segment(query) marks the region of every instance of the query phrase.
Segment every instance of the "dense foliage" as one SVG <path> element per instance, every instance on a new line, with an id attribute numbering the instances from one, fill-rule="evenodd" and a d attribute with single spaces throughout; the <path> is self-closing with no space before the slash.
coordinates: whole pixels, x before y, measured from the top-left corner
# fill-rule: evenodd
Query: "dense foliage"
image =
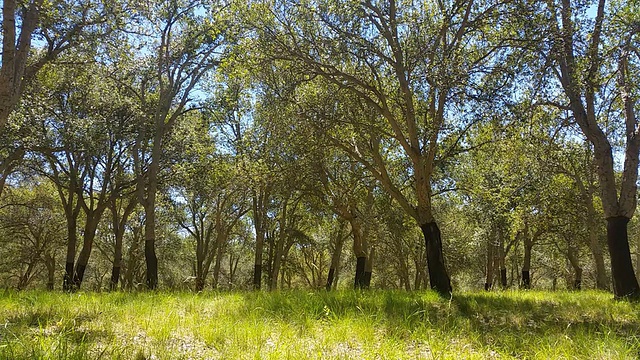
<path id="1" fill-rule="evenodd" d="M 55 1 L 3 1 L 0 102 L 0 285 L 8 288 L 165 289 L 338 288 L 433 289 L 444 295 L 463 289 L 534 288 L 557 289 L 599 288 L 613 291 L 616 297 L 640 297 L 636 272 L 640 266 L 640 228 L 634 215 L 637 205 L 640 93 L 640 10 L 634 1 L 447 0 L 422 2 L 318 0 L 179 0 L 138 2 L 99 0 Z"/>

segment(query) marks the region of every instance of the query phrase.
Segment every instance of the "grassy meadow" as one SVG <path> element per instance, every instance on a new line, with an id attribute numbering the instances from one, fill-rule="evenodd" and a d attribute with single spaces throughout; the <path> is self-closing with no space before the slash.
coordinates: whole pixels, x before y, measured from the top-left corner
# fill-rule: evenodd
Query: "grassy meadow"
<path id="1" fill-rule="evenodd" d="M 157 292 L 121 293 L 72 293 L 27 291 L 21 292 L 6 291 L 0 294 L 0 359 L 512 359 L 640 359 L 640 304 L 612 300 L 612 294 L 601 292 L 523 292 L 517 291 L 456 293 L 450 301 L 430 292 L 366 291 L 306 292 L 169 293 Z"/>

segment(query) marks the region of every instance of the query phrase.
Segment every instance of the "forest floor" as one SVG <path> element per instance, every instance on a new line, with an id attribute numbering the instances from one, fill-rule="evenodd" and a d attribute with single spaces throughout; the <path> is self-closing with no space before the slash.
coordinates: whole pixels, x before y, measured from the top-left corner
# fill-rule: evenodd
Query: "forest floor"
<path id="1" fill-rule="evenodd" d="M 457 292 L 451 300 L 441 298 L 431 292 L 369 291 L 364 292 L 342 291 L 329 293 L 321 291 L 206 293 L 199 294 L 162 292 L 116 293 L 73 293 L 27 291 L 23 292 L 5 291 L 0 297 L 0 359 L 9 359 L 332 359 L 571 359 L 640 359 L 640 304 L 614 300 L 610 293 L 589 291 L 577 292 L 506 291 L 502 292 Z"/>

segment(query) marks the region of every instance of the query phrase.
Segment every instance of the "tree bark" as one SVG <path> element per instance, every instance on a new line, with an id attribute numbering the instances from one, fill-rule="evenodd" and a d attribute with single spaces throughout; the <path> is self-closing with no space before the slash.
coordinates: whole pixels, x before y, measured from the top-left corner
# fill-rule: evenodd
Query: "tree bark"
<path id="1" fill-rule="evenodd" d="M 374 250 L 373 246 L 370 246 L 369 253 L 365 263 L 364 281 L 364 288 L 369 289 L 371 284 L 372 270 L 373 268 Z"/>
<path id="2" fill-rule="evenodd" d="M 426 247 L 428 272 L 431 286 L 432 289 L 444 296 L 450 296 L 452 291 L 449 275 L 446 270 L 442 248 L 441 234 L 436 222 L 434 221 L 421 225 L 421 229 L 424 235 Z"/>
<path id="3" fill-rule="evenodd" d="M 343 234 L 344 223 L 342 221 L 337 235 L 334 250 L 332 256 L 331 263 L 327 280 L 326 286 L 326 290 L 329 291 L 333 288 L 334 278 L 335 273 L 339 268 L 342 250 L 345 238 Z"/>
<path id="4" fill-rule="evenodd" d="M 164 132 L 156 129 L 157 134 L 154 143 L 152 159 L 148 174 L 147 198 L 143 201 L 145 212 L 145 236 L 144 249 L 146 269 L 146 282 L 147 288 L 153 290 L 157 288 L 158 282 L 158 261 L 155 250 L 155 221 L 157 182 L 157 175 L 159 166 L 161 147 L 161 136 Z"/>
<path id="5" fill-rule="evenodd" d="M 356 265 L 354 283 L 354 289 L 358 290 L 359 289 L 364 289 L 364 284 L 365 280 L 364 279 L 365 273 L 366 257 L 357 257 L 356 260 Z"/>
<path id="6" fill-rule="evenodd" d="M 360 221 L 353 212 L 349 218 L 349 221 L 351 225 L 354 241 L 353 246 L 354 255 L 356 256 L 356 265 L 354 281 L 354 289 L 365 289 L 365 271 L 367 255 L 366 242 L 363 235 L 362 227 Z"/>
<path id="7" fill-rule="evenodd" d="M 86 268 L 91 254 L 97 228 L 101 216 L 101 212 L 96 212 L 91 216 L 87 214 L 88 218 L 85 224 L 83 245 L 77 260 L 73 276 L 73 286 L 78 290 L 81 286 Z"/>
<path id="8" fill-rule="evenodd" d="M 531 289 L 530 267 L 531 261 L 531 257 L 533 242 L 529 239 L 527 234 L 525 234 L 524 245 L 524 257 L 522 271 L 522 289 Z"/>
<path id="9" fill-rule="evenodd" d="M 574 280 L 572 286 L 573 290 L 581 290 L 583 268 L 580 266 L 580 262 L 578 257 L 577 250 L 573 245 L 569 243 L 569 239 L 567 239 L 567 246 L 568 244 L 567 253 L 567 257 L 574 271 Z"/>
<path id="10" fill-rule="evenodd" d="M 67 231 L 68 237 L 67 246 L 65 267 L 65 271 L 63 279 L 63 291 L 73 291 L 73 276 L 75 260 L 75 256 L 77 239 L 76 227 L 77 223 L 76 224 L 77 219 L 68 217 L 67 218 Z"/>
<path id="11" fill-rule="evenodd" d="M 495 246 L 491 240 L 489 240 L 487 246 L 486 276 L 484 288 L 486 292 L 492 289 L 494 276 L 495 249 Z"/>
<path id="12" fill-rule="evenodd" d="M 609 250 L 611 261 L 613 284 L 615 296 L 618 298 L 636 298 L 640 297 L 640 289 L 633 268 L 628 240 L 627 225 L 630 219 L 623 216 L 611 217 L 607 219 L 607 237 Z"/>
<path id="13" fill-rule="evenodd" d="M 595 210 L 594 212 L 593 217 L 587 220 L 589 223 L 589 248 L 592 254 L 595 266 L 596 288 L 603 290 L 610 290 L 609 281 L 606 272 L 604 259 L 602 245 L 596 228 L 595 219 Z"/>
<path id="14" fill-rule="evenodd" d="M 47 252 L 44 256 L 45 265 L 47 270 L 47 290 L 54 290 L 55 272 L 55 256 Z"/>
<path id="15" fill-rule="evenodd" d="M 252 199 L 253 215 L 253 221 L 256 234 L 256 247 L 254 261 L 253 284 L 253 290 L 260 290 L 261 286 L 263 262 L 264 242 L 265 238 L 264 227 L 264 202 L 267 195 L 266 192 L 261 189 L 259 194 L 254 194 Z"/>

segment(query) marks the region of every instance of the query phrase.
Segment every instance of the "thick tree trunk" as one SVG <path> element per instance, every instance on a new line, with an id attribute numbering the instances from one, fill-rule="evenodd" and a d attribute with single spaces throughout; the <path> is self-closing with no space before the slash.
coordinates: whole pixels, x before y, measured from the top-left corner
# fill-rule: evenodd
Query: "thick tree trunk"
<path id="1" fill-rule="evenodd" d="M 421 227 L 425 239 L 427 258 L 427 264 L 431 288 L 440 294 L 446 296 L 450 296 L 452 291 L 449 275 L 446 270 L 443 254 L 442 245 L 441 234 L 436 222 L 434 220 L 433 222 L 422 224 Z"/>
<path id="2" fill-rule="evenodd" d="M 617 217 L 611 217 L 607 219 L 607 236 L 609 251 L 611 259 L 612 274 L 614 291 L 616 298 L 640 298 L 640 289 L 633 268 L 628 240 L 627 227 L 630 218 L 622 216 Z"/>
<path id="3" fill-rule="evenodd" d="M 525 238 L 524 243 L 524 257 L 522 271 L 522 285 L 521 283 L 523 289 L 530 289 L 531 287 L 530 268 L 533 243 L 530 239 Z M 529 236 L 526 233 L 525 236 Z"/>

